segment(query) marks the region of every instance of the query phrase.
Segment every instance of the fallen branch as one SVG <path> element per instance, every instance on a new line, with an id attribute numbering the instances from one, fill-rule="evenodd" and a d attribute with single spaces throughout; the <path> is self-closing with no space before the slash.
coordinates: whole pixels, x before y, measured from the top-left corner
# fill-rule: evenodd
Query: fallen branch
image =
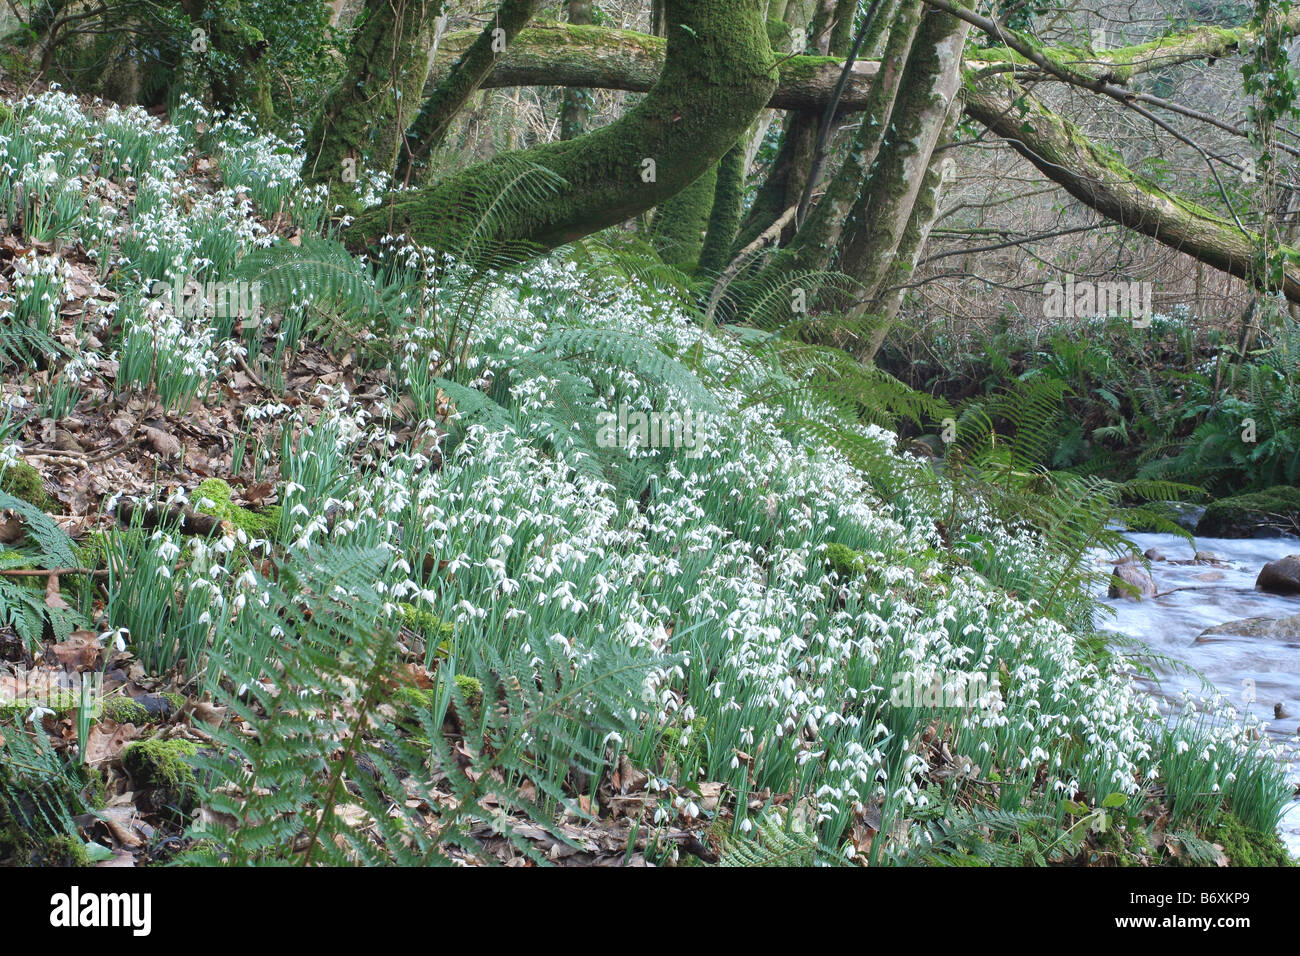
<path id="1" fill-rule="evenodd" d="M 67 568 L 45 569 L 10 569 L 0 570 L 0 576 L 13 577 L 45 577 L 67 575 L 87 575 L 95 577 L 105 577 L 110 572 L 106 569 L 76 568 L 68 567 Z"/>

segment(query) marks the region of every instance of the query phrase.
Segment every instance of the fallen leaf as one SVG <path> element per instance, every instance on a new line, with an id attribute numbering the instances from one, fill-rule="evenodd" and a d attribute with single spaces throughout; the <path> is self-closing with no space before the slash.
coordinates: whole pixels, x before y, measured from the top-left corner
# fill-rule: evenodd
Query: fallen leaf
<path id="1" fill-rule="evenodd" d="M 144 426 L 143 430 L 146 440 L 153 449 L 165 458 L 169 458 L 180 454 L 182 450 L 182 445 L 175 437 L 161 430 L 151 426 Z"/>
<path id="2" fill-rule="evenodd" d="M 87 765 L 96 766 L 106 761 L 115 760 L 127 743 L 131 742 L 136 735 L 136 728 L 131 724 L 114 724 L 110 721 L 93 724 L 86 738 L 85 758 Z"/>
<path id="3" fill-rule="evenodd" d="M 50 647 L 50 653 L 66 668 L 72 667 L 79 670 L 97 668 L 102 658 L 103 649 L 95 632 L 86 630 L 77 630 L 72 632 L 66 640 Z"/>

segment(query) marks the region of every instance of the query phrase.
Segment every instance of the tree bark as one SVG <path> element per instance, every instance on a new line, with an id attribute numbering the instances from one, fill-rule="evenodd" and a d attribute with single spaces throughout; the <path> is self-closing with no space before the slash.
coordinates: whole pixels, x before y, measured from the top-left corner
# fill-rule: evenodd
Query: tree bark
<path id="1" fill-rule="evenodd" d="M 660 80 L 641 103 L 610 125 L 573 140 L 545 144 L 475 166 L 421 190 L 395 194 L 382 206 L 363 213 L 346 235 L 353 247 L 368 245 L 388 233 L 406 233 L 415 240 L 455 251 L 474 237 L 527 244 L 533 252 L 547 250 L 617 224 L 651 208 L 693 183 L 734 145 L 770 98 L 778 80 L 758 0 L 666 0 L 667 50 Z M 551 196 L 539 202 L 516 202 L 504 197 L 526 162 L 559 178 Z M 490 221 L 484 224 L 485 203 L 493 209 Z"/>
<path id="2" fill-rule="evenodd" d="M 521 32 L 482 83 L 481 89 L 497 89 L 518 86 L 584 87 L 642 93 L 650 91 L 658 81 L 665 62 L 666 39 L 638 32 L 599 27 L 574 28 L 564 24 L 534 24 Z M 832 56 L 798 55 L 777 63 L 779 82 L 764 105 L 773 109 L 822 110 L 841 73 L 842 61 Z M 863 110 L 879 65 L 871 61 L 857 62 L 840 104 L 845 113 Z M 477 32 L 459 31 L 443 36 L 439 49 L 452 57 L 460 55 L 478 36 Z M 446 62 L 434 62 L 429 79 L 428 94 L 451 71 Z"/>
<path id="3" fill-rule="evenodd" d="M 837 248 L 837 269 L 853 278 L 869 296 L 877 295 L 893 263 L 916 202 L 962 78 L 962 56 L 970 25 L 946 13 L 929 13 L 912 47 L 903 78 L 903 91 L 890 118 L 890 135 L 856 200 Z"/>
<path id="4" fill-rule="evenodd" d="M 923 5 L 920 0 L 904 0 L 895 10 L 883 59 L 857 133 L 845 159 L 828 184 L 824 195 L 786 249 L 777 255 L 768 267 L 771 273 L 830 269 L 845 227 L 871 177 L 888 131 L 897 121 L 894 115 L 895 105 L 906 78 L 908 59 L 921 25 Z"/>
<path id="5" fill-rule="evenodd" d="M 442 10 L 441 0 L 367 0 L 348 54 L 344 78 L 328 99 L 307 137 L 303 175 L 304 181 L 329 185 L 331 206 L 341 206 L 350 215 L 360 211 L 354 185 L 367 166 L 388 174 L 395 164 L 401 139 L 418 106 L 420 93 L 424 89 L 436 21 Z"/>
<path id="6" fill-rule="evenodd" d="M 590 126 L 591 90 L 570 88 L 566 91 L 561 111 L 560 138 L 566 140 L 572 139 L 587 132 Z M 568 23 L 577 26 L 590 26 L 593 21 L 591 0 L 568 0 Z"/>
<path id="7" fill-rule="evenodd" d="M 953 104 L 936 148 L 932 155 L 905 230 L 887 273 L 873 297 L 855 305 L 852 315 L 869 315 L 874 317 L 874 327 L 864 346 L 854 353 L 861 362 L 872 362 L 893 325 L 939 212 L 939 203 L 946 182 L 944 148 L 951 140 L 961 114 L 960 104 Z"/>
<path id="8" fill-rule="evenodd" d="M 1007 140 L 1048 177 L 1066 187 L 1076 199 L 1111 219 L 1240 278 L 1249 278 L 1251 250 L 1258 240 L 1217 216 L 1167 192 L 1128 169 L 1115 154 L 1088 141 L 1077 128 L 1031 97 L 1006 73 L 981 78 L 965 99 L 965 113 Z M 662 54 L 662 42 L 640 33 L 586 28 L 579 37 L 560 27 L 539 27 L 525 32 L 483 85 L 487 88 L 510 85 L 581 86 L 635 91 L 647 88 Z M 1255 36 L 1254 28 L 1214 29 L 1198 27 L 1151 43 L 1094 55 L 1109 73 L 1131 77 L 1165 65 L 1230 54 Z M 779 64 L 780 82 L 771 93 L 767 106 L 798 110 L 823 108 L 834 89 L 840 71 L 834 58 L 796 56 Z M 867 105 L 879 63 L 859 61 L 840 102 L 846 112 L 861 112 Z M 1300 303 L 1300 251 L 1286 250 L 1297 265 L 1289 270 L 1282 290 L 1291 301 Z M 967 58 L 967 72 L 972 75 L 992 62 L 1007 62 L 997 51 L 980 50 L 980 58 Z M 1287 29 L 1300 29 L 1300 21 Z"/>
<path id="9" fill-rule="evenodd" d="M 492 71 L 497 61 L 532 17 L 541 4 L 541 0 L 504 0 L 492 21 L 457 60 L 426 100 L 405 136 L 405 148 L 400 156 L 395 178 L 396 182 L 409 183 L 416 166 L 426 161 L 436 147 L 443 141 L 455 117 Z"/>
<path id="10" fill-rule="evenodd" d="M 717 183 L 717 166 L 709 169 L 688 187 L 665 201 L 656 208 L 650 227 L 650 241 L 665 262 L 692 273 L 699 259 Z"/>
<path id="11" fill-rule="evenodd" d="M 779 148 L 768 173 L 759 187 L 750 208 L 738 230 L 733 251 L 737 252 L 749 246 L 793 205 L 797 206 L 806 188 L 815 150 L 822 117 L 816 110 L 790 110 L 784 117 Z M 843 56 L 848 51 L 831 46 L 837 6 L 843 6 L 843 0 L 818 0 L 809 29 L 811 49 L 817 55 Z M 793 219 L 781 238 L 784 243 L 793 232 Z"/>
<path id="12" fill-rule="evenodd" d="M 712 207 L 708 221 L 705 240 L 701 249 L 696 270 L 699 275 L 715 280 L 730 262 L 732 245 L 740 225 L 741 208 L 747 171 L 748 143 L 743 138 L 729 150 L 718 164 L 715 179 L 715 187 L 712 197 Z"/>

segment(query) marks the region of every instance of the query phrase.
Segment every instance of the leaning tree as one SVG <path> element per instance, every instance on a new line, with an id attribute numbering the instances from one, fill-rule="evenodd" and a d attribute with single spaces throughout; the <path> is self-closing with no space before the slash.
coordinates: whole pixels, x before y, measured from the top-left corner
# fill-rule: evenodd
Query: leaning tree
<path id="1" fill-rule="evenodd" d="M 1297 97 L 1285 81 L 1287 41 L 1300 27 L 1300 11 L 1258 0 L 1252 23 L 1232 28 L 1185 23 L 1141 44 L 1114 49 L 1043 45 L 1031 32 L 947 0 L 652 0 L 649 33 L 591 26 L 591 3 L 566 3 L 569 23 L 534 22 L 541 0 L 501 0 L 478 29 L 448 31 L 443 0 L 361 0 L 339 80 L 307 132 L 304 178 L 329 187 L 333 202 L 348 216 L 345 238 L 360 250 L 391 233 L 454 251 L 473 239 L 499 243 L 515 256 L 536 255 L 649 213 L 649 237 L 664 257 L 697 276 L 709 308 L 747 315 L 779 303 L 849 318 L 846 344 L 863 357 L 874 353 L 922 256 L 940 205 L 954 130 L 974 127 L 1009 144 L 1045 176 L 1095 213 L 1255 286 L 1300 303 L 1300 255 L 1275 225 L 1243 222 L 1219 173 L 1233 165 L 1185 130 L 1197 124 L 1271 158 L 1268 174 L 1281 181 L 1282 159 L 1300 150 L 1273 128 L 1297 115 Z M 566 97 L 564 134 L 558 139 L 458 169 L 433 162 L 457 118 L 479 90 L 524 86 L 623 90 L 640 99 L 611 123 L 594 128 L 578 97 Z M 1056 85 L 1130 110 L 1156 134 L 1202 157 L 1223 201 L 1213 210 L 1149 178 L 1067 116 L 1043 92 Z M 1239 55 L 1249 58 L 1245 89 L 1260 103 L 1245 126 L 1137 88 L 1134 79 L 1175 65 Z M 396 185 L 372 207 L 362 209 L 355 183 L 368 169 Z M 253 57 L 246 33 L 224 32 L 219 40 L 236 55 Z M 186 0 L 185 8 L 238 11 L 234 0 Z M 105 0 L 104 10 L 136 0 Z"/>

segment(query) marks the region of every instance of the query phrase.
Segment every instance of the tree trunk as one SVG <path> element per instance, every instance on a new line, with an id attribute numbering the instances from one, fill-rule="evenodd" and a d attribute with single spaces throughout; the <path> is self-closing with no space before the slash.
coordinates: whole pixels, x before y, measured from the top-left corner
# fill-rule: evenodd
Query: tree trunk
<path id="1" fill-rule="evenodd" d="M 716 279 L 730 262 L 732 245 L 739 228 L 747 168 L 748 142 L 743 138 L 727 152 L 717 166 L 711 212 L 708 220 L 706 237 L 699 256 L 696 272 L 705 278 Z"/>
<path id="2" fill-rule="evenodd" d="M 455 117 L 493 69 L 497 61 L 532 17 L 541 4 L 541 0 L 504 0 L 495 17 L 461 56 L 427 99 L 405 136 L 406 147 L 399 159 L 394 180 L 408 185 L 417 165 L 424 163 L 445 137 Z"/>
<path id="3" fill-rule="evenodd" d="M 717 181 L 717 167 L 713 166 L 688 187 L 665 201 L 656 208 L 650 227 L 650 241 L 665 262 L 692 273 L 698 262 L 713 203 Z"/>
<path id="4" fill-rule="evenodd" d="M 769 277 L 785 273 L 826 270 L 831 267 L 844 228 L 870 181 L 888 129 L 899 121 L 894 114 L 895 102 L 904 83 L 909 54 L 921 25 L 923 3 L 919 0 L 905 0 L 897 8 L 880 68 L 857 133 L 845 159 L 828 184 L 825 193 L 787 248 L 777 255 L 765 271 Z"/>
<path id="5" fill-rule="evenodd" d="M 869 297 L 877 295 L 890 269 L 909 221 L 962 78 L 962 54 L 971 25 L 948 14 L 929 12 L 912 46 L 903 78 L 903 90 L 890 118 L 891 133 L 854 204 L 837 250 L 837 269 L 853 278 Z"/>
<path id="6" fill-rule="evenodd" d="M 581 89 L 568 89 L 565 94 L 561 111 L 561 127 L 560 138 L 564 140 L 573 139 L 589 130 L 592 98 L 591 90 Z M 590 26 L 593 21 L 591 0 L 568 0 L 568 20 L 571 25 L 580 26 Z"/>
<path id="7" fill-rule="evenodd" d="M 814 109 L 786 112 L 777 154 L 736 236 L 735 251 L 748 246 L 767 230 L 790 206 L 797 206 L 806 188 L 808 172 L 812 165 L 822 114 Z M 844 0 L 818 0 L 809 29 L 812 51 L 819 55 L 843 56 L 848 51 L 831 47 L 833 28 L 837 21 L 835 8 L 844 6 Z M 793 230 L 792 224 L 782 237 L 782 242 L 787 241 Z"/>
<path id="8" fill-rule="evenodd" d="M 1173 195 L 1128 169 L 1113 152 L 1089 142 L 1077 127 L 1050 111 L 1005 74 L 982 77 L 965 98 L 965 113 L 1007 140 L 1051 179 L 1060 183 L 1079 201 L 1109 218 L 1242 279 L 1252 278 L 1251 254 L 1259 238 L 1196 205 Z M 511 85 L 580 86 L 635 91 L 647 89 L 662 55 L 662 40 L 633 32 L 586 28 L 581 36 L 566 32 L 564 27 L 546 27 L 525 31 L 483 86 L 489 88 Z M 1147 45 L 1095 54 L 1101 70 L 1110 76 L 1127 78 L 1157 67 L 1231 53 L 1255 35 L 1254 28 L 1214 29 L 1198 27 L 1160 41 L 1158 48 Z M 834 90 L 840 71 L 835 59 L 797 55 L 778 64 L 780 80 L 766 105 L 800 111 L 824 107 Z M 857 63 L 839 104 L 845 112 L 861 112 L 867 105 L 879 63 L 865 61 Z M 1287 250 L 1293 262 L 1280 289 L 1292 302 L 1300 302 L 1300 250 Z M 1006 59 L 996 51 L 982 50 L 966 64 L 975 70 Z"/>
<path id="9" fill-rule="evenodd" d="M 545 144 L 478 165 L 421 190 L 395 194 L 382 206 L 363 213 L 347 234 L 352 246 L 364 246 L 391 232 L 406 233 L 418 241 L 454 250 L 479 237 L 527 244 L 535 251 L 547 250 L 625 221 L 691 185 L 733 146 L 771 97 L 777 78 L 758 0 L 666 0 L 667 52 L 660 80 L 642 102 L 613 124 L 573 140 Z M 523 202 L 509 195 L 524 162 L 560 178 L 551 196 Z M 482 222 L 490 208 L 490 223 Z"/>
<path id="10" fill-rule="evenodd" d="M 939 202 L 946 182 L 944 149 L 951 140 L 961 114 L 959 104 L 952 104 L 937 148 L 933 153 L 897 251 L 877 292 L 872 298 L 855 306 L 852 314 L 856 316 L 867 315 L 874 317 L 874 327 L 864 346 L 854 354 L 862 362 L 872 362 L 893 325 L 939 212 Z"/>
<path id="11" fill-rule="evenodd" d="M 426 80 L 436 20 L 441 13 L 442 0 L 367 0 L 349 51 L 344 78 L 328 99 L 307 137 L 303 177 L 306 182 L 328 184 L 332 207 L 339 206 L 352 215 L 360 211 L 354 185 L 368 167 L 386 174 L 393 170 L 402 136 L 415 112 Z"/>

